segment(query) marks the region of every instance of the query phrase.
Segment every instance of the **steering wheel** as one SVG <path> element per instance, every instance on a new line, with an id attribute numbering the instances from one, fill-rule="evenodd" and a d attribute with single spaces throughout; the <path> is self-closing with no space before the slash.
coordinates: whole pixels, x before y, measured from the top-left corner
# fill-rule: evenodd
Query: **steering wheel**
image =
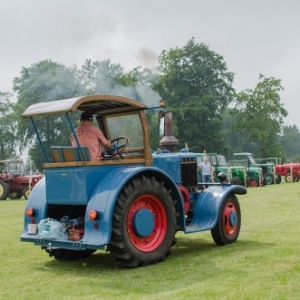
<path id="1" fill-rule="evenodd" d="M 103 157 L 106 158 L 110 158 L 115 156 L 119 154 L 122 160 L 123 159 L 124 159 L 123 155 L 121 153 L 128 145 L 129 144 L 129 140 L 128 138 L 124 136 L 125 137 L 120 137 L 116 138 L 111 141 L 111 148 L 105 150 Z M 119 144 L 121 140 L 125 140 L 123 141 L 126 142 L 120 145 Z"/>

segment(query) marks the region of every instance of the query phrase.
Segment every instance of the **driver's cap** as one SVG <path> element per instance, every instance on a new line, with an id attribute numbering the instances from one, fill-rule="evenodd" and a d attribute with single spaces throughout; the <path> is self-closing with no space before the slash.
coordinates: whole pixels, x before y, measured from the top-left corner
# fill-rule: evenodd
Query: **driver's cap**
<path id="1" fill-rule="evenodd" d="M 93 120 L 93 115 L 89 112 L 83 112 L 81 115 L 80 121 L 81 120 Z"/>

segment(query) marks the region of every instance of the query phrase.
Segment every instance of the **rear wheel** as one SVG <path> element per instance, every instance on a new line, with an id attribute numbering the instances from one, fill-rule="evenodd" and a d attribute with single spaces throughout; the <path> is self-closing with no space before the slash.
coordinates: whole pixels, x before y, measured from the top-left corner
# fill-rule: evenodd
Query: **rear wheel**
<path id="1" fill-rule="evenodd" d="M 276 173 L 276 184 L 280 184 L 282 179 L 280 174 L 278 173 Z"/>
<path id="2" fill-rule="evenodd" d="M 8 196 L 9 198 L 14 200 L 15 199 L 20 199 L 22 197 L 22 193 L 18 192 L 12 192 L 8 194 Z"/>
<path id="3" fill-rule="evenodd" d="M 164 260 L 171 252 L 171 248 L 176 242 L 175 234 L 176 232 L 176 220 L 175 203 L 172 199 L 168 190 L 164 187 L 163 182 L 158 182 L 154 177 L 142 176 L 137 176 L 124 186 L 117 199 L 113 215 L 112 230 L 112 235 L 109 247 L 110 252 L 120 265 L 127 267 L 132 267 L 143 266 L 156 263 Z"/>
<path id="4" fill-rule="evenodd" d="M 274 184 L 274 175 L 270 173 L 267 173 L 263 175 L 266 182 L 266 185 L 269 185 Z"/>
<path id="5" fill-rule="evenodd" d="M 211 231 L 212 236 L 214 240 L 217 245 L 224 245 L 232 243 L 236 241 L 239 235 L 241 222 L 241 217 L 240 206 L 238 201 L 235 195 L 230 194 L 223 202 L 219 210 L 218 218 L 217 222 L 215 226 Z"/>
<path id="6" fill-rule="evenodd" d="M 9 185 L 5 182 L 2 180 L 0 180 L 0 200 L 6 200 L 7 197 L 9 192 Z"/>

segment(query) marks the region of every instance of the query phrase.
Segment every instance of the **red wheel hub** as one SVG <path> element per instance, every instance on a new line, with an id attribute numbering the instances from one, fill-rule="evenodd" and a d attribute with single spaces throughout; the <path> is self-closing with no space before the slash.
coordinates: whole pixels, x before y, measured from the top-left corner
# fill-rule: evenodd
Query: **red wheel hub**
<path id="1" fill-rule="evenodd" d="M 150 252 L 158 248 L 161 244 L 164 239 L 167 229 L 167 217 L 166 212 L 164 206 L 158 198 L 153 195 L 147 194 L 139 197 L 133 202 L 130 208 L 127 218 L 127 224 L 126 222 L 128 236 L 132 244 L 139 250 L 145 252 Z"/>
<path id="2" fill-rule="evenodd" d="M 257 187 L 258 185 L 257 181 L 255 179 L 251 179 L 249 182 L 249 186 L 252 187 Z"/>
<path id="3" fill-rule="evenodd" d="M 223 213 L 223 224 L 224 230 L 227 236 L 233 236 L 236 232 L 238 229 L 239 223 L 238 216 L 238 212 L 233 202 L 228 202 L 225 207 Z"/>

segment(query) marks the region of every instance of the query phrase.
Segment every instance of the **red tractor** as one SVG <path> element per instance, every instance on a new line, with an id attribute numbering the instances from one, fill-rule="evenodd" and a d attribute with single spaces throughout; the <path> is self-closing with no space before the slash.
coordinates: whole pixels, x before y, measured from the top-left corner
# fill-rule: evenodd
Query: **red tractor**
<path id="1" fill-rule="evenodd" d="M 35 185 L 42 177 L 42 175 L 38 175 L 26 176 L 25 174 L 23 161 L 19 159 L 11 159 L 9 160 L 4 160 L 0 161 L 0 200 L 4 200 L 8 197 L 11 199 L 20 199 L 23 195 L 27 200 L 31 191 L 31 190 Z"/>
<path id="2" fill-rule="evenodd" d="M 300 164 L 298 163 L 292 163 L 290 164 L 277 165 L 275 166 L 276 174 L 277 172 L 280 176 L 284 176 L 286 182 L 293 182 L 291 181 L 298 182 L 299 180 L 300 168 Z"/>

